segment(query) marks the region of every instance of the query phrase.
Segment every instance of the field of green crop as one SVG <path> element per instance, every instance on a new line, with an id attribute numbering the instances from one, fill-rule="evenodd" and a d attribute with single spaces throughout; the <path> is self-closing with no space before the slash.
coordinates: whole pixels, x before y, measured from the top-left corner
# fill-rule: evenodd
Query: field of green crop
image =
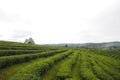
<path id="1" fill-rule="evenodd" d="M 35 45 L 19 43 L 14 42 L 0 41 L 0 80 L 120 80 L 120 50 L 119 48 L 115 49 L 109 49 L 91 48 L 79 48 L 59 47 L 51 46 Z"/>

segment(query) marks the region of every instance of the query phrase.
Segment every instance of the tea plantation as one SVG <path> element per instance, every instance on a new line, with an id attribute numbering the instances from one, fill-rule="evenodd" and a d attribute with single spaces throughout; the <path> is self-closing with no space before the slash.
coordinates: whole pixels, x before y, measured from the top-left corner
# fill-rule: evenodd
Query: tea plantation
<path id="1" fill-rule="evenodd" d="M 35 45 L 19 43 L 14 42 L 0 41 L 0 80 L 120 80 L 120 50 L 119 48 L 115 49 L 109 49 L 91 48 L 77 48 L 63 47 L 47 46 L 39 45 Z"/>

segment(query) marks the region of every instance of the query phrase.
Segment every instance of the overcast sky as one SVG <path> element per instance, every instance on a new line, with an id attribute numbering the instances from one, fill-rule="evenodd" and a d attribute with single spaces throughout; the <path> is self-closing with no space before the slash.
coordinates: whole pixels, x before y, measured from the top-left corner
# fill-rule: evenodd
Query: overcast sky
<path id="1" fill-rule="evenodd" d="M 58 43 L 77 43 L 96 42 L 101 42 L 116 41 L 120 41 L 120 0 L 0 0 L 0 40 L 4 40 L 17 41 L 24 42 L 25 39 L 31 37 L 35 40 L 35 42 L 39 44 Z"/>

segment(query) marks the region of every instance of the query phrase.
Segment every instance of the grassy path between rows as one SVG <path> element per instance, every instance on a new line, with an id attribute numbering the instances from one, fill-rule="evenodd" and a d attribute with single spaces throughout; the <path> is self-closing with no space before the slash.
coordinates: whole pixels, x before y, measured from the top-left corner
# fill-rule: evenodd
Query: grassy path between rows
<path id="1" fill-rule="evenodd" d="M 77 61 L 75 65 L 72 70 L 72 79 L 75 80 L 82 80 L 80 76 L 80 57 L 81 59 L 80 55 L 80 53 L 77 60 Z"/>

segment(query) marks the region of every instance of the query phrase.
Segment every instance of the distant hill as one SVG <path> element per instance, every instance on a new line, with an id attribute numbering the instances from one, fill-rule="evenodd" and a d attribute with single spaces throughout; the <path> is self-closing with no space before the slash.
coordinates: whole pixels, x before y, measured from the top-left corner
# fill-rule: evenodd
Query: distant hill
<path id="1" fill-rule="evenodd" d="M 118 41 L 113 41 L 115 42 L 110 42 L 96 43 L 79 43 L 75 44 L 73 43 L 67 44 L 69 43 L 59 44 L 49 44 L 47 45 L 60 46 L 66 46 L 67 45 L 69 47 L 96 47 L 100 48 L 98 47 L 103 48 L 113 48 L 120 47 L 120 42 Z"/>

